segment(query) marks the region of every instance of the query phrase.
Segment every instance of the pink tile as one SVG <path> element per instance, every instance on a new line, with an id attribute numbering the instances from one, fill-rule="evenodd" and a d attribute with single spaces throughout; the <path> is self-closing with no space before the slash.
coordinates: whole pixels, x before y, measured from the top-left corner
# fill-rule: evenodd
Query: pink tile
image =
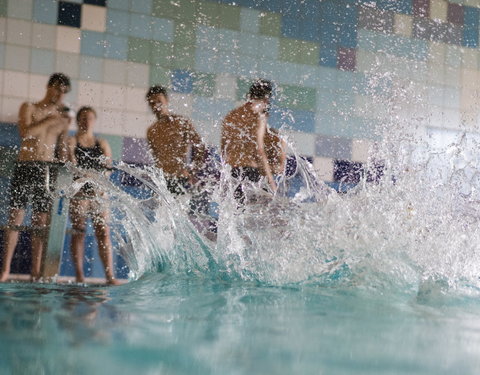
<path id="1" fill-rule="evenodd" d="M 356 49 L 352 48 L 339 47 L 338 49 L 337 60 L 337 67 L 339 70 L 350 71 L 355 71 L 356 67 Z"/>
<path id="2" fill-rule="evenodd" d="M 415 17 L 429 17 L 430 9 L 430 0 L 413 0 L 413 13 Z"/>
<path id="3" fill-rule="evenodd" d="M 449 3 L 448 6 L 447 18 L 448 22 L 455 23 L 453 24 L 463 25 L 464 23 L 464 8 L 462 5 L 451 3 Z"/>

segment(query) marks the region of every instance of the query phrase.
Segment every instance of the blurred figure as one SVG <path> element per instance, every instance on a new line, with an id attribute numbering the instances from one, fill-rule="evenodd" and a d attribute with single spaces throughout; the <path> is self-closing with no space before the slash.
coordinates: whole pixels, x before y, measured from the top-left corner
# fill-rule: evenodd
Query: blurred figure
<path id="1" fill-rule="evenodd" d="M 266 176 L 267 180 L 272 192 L 275 192 L 277 188 L 269 162 L 265 147 L 265 137 L 267 133 L 267 124 L 270 99 L 272 92 L 272 85 L 269 80 L 259 79 L 251 85 L 248 95 L 248 99 L 246 103 L 228 113 L 223 121 L 221 139 L 221 152 L 224 159 L 232 168 L 232 177 L 241 181 L 239 186 L 235 189 L 235 198 L 243 204 L 245 200 L 245 196 L 242 181 L 247 180 L 255 183 L 261 180 L 262 175 Z"/>
<path id="2" fill-rule="evenodd" d="M 91 217 L 98 246 L 98 251 L 105 270 L 106 282 L 111 285 L 119 283 L 115 280 L 112 256 L 112 247 L 109 227 L 107 223 L 109 214 L 104 202 L 104 194 L 92 182 L 86 182 L 71 200 L 70 207 L 70 216 L 72 223 L 71 253 L 74 262 L 77 282 L 81 283 L 85 281 L 83 268 L 84 248 L 86 233 L 86 220 Z M 77 181 L 80 177 L 93 178 L 99 172 L 105 172 L 110 169 L 112 152 L 107 141 L 95 137 L 93 130 L 97 117 L 94 108 L 85 106 L 80 108 L 77 114 L 77 123 L 78 129 L 76 135 L 68 139 L 69 160 L 85 172 L 76 177 Z"/>
<path id="3" fill-rule="evenodd" d="M 71 90 L 70 78 L 60 72 L 51 75 L 47 84 L 46 93 L 43 99 L 37 103 L 26 102 L 21 105 L 19 112 L 18 127 L 21 139 L 21 145 L 11 181 L 10 192 L 10 211 L 8 223 L 4 236 L 4 249 L 2 269 L 0 275 L 0 282 L 6 281 L 9 277 L 11 261 L 18 241 L 19 227 L 23 222 L 27 205 L 31 200 L 32 206 L 32 223 L 31 230 L 32 258 L 31 281 L 37 281 L 40 277 L 42 256 L 48 234 L 48 226 L 52 204 L 52 193 L 55 187 L 56 175 L 56 167 L 52 166 L 52 162 L 65 162 L 67 158 L 67 134 L 69 125 L 71 121 L 70 110 L 63 102 L 65 94 Z"/>

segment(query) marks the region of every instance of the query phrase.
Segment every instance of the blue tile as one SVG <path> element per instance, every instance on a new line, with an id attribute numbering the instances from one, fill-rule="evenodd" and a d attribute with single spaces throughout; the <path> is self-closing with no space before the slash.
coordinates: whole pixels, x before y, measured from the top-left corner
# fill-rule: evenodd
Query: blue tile
<path id="1" fill-rule="evenodd" d="M 336 24 L 330 20 L 327 20 L 321 23 L 320 32 L 320 43 L 321 47 L 328 48 L 336 47 L 338 43 L 338 32 L 339 34 L 338 28 Z"/>
<path id="2" fill-rule="evenodd" d="M 215 69 L 217 61 L 217 57 L 213 55 L 211 51 L 207 49 L 200 48 L 196 47 L 195 54 L 195 69 L 198 71 L 208 73 L 216 73 Z"/>
<path id="3" fill-rule="evenodd" d="M 289 110 L 281 108 L 275 108 L 272 112 L 269 121 L 270 124 L 275 127 L 278 128 L 286 126 L 294 130 L 305 132 L 314 132 L 315 126 L 315 113 L 309 111 L 293 110 Z"/>
<path id="4" fill-rule="evenodd" d="M 166 19 L 152 17 L 151 20 L 152 39 L 159 41 L 162 41 L 172 43 L 174 40 L 174 25 L 173 21 Z"/>
<path id="5" fill-rule="evenodd" d="M 151 14 L 152 6 L 152 0 L 140 0 L 142 1 L 135 0 L 131 0 L 130 6 L 130 10 L 134 12 L 150 15 Z"/>
<path id="6" fill-rule="evenodd" d="M 113 33 L 128 35 L 129 31 L 130 13 L 118 10 L 108 9 L 107 14 L 107 21 L 106 28 L 108 32 Z"/>
<path id="7" fill-rule="evenodd" d="M 350 7 L 345 9 L 345 10 L 341 17 L 341 25 L 339 29 L 338 36 L 338 44 L 343 47 L 352 48 L 357 48 L 357 38 L 358 16 L 358 7 Z"/>
<path id="8" fill-rule="evenodd" d="M 58 5 L 56 0 L 37 0 L 34 2 L 33 15 L 33 20 L 34 22 L 50 24 L 54 25 L 57 24 L 58 12 Z"/>
<path id="9" fill-rule="evenodd" d="M 317 20 L 308 20 L 302 24 L 300 38 L 308 41 L 319 42 L 321 41 L 321 23 Z"/>
<path id="10" fill-rule="evenodd" d="M 467 27 L 477 28 L 478 30 L 479 24 L 479 19 L 480 9 L 466 6 L 464 8 L 464 26 Z"/>
<path id="11" fill-rule="evenodd" d="M 20 145 L 21 141 L 20 134 L 19 136 L 17 125 L 10 123 L 0 122 L 0 146 L 7 147 L 15 147 Z"/>
<path id="12" fill-rule="evenodd" d="M 49 75 L 55 70 L 55 54 L 52 50 L 40 49 L 35 49 L 35 48 L 31 50 L 31 60 L 30 69 L 31 73 Z"/>
<path id="13" fill-rule="evenodd" d="M 284 37 L 297 39 L 301 39 L 302 35 L 302 29 L 301 22 L 298 17 L 292 15 L 290 16 L 286 16 L 282 17 L 282 19 L 281 32 Z"/>
<path id="14" fill-rule="evenodd" d="M 105 41 L 106 41 L 105 56 L 106 58 L 122 60 L 126 60 L 128 53 L 128 38 L 126 37 L 113 35 L 111 34 L 106 34 Z"/>
<path id="15" fill-rule="evenodd" d="M 335 48 L 320 48 L 320 65 L 323 66 L 329 67 L 336 68 L 337 64 L 337 49 Z"/>
<path id="16" fill-rule="evenodd" d="M 174 70 L 172 73 L 172 89 L 174 92 L 181 93 L 190 94 L 193 90 L 193 82 L 194 78 L 192 72 L 184 70 Z"/>
<path id="17" fill-rule="evenodd" d="M 144 39 L 151 39 L 152 30 L 150 26 L 152 17 L 146 15 L 140 14 L 130 13 L 130 31 L 129 35 Z"/>
<path id="18" fill-rule="evenodd" d="M 99 58 L 86 56 L 82 56 L 80 59 L 80 71 L 79 78 L 82 80 L 89 80 L 98 82 L 102 81 L 103 73 L 103 61 L 105 60 Z"/>
<path id="19" fill-rule="evenodd" d="M 130 0 L 114 0 L 108 2 L 108 8 L 118 9 L 122 10 L 129 11 L 130 7 Z"/>
<path id="20" fill-rule="evenodd" d="M 104 33 L 83 30 L 81 34 L 81 54 L 84 55 L 99 57 L 104 57 L 105 53 L 105 48 L 106 44 L 104 38 Z"/>
<path id="21" fill-rule="evenodd" d="M 407 14 L 412 14 L 413 12 L 413 5 L 412 0 L 376 0 L 377 7 L 381 9 L 396 12 Z"/>
<path id="22" fill-rule="evenodd" d="M 81 4 L 77 4 L 61 1 L 58 4 L 58 24 L 61 25 L 73 27 L 80 28 L 81 20 Z"/>
<path id="23" fill-rule="evenodd" d="M 462 46 L 467 47 L 473 48 L 477 48 L 479 45 L 479 32 L 478 28 L 464 27 L 463 33 Z"/>

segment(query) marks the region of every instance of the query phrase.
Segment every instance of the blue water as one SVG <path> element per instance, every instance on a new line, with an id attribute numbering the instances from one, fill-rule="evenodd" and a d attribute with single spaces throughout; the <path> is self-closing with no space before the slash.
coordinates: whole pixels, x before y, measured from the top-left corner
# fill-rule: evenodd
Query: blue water
<path id="1" fill-rule="evenodd" d="M 270 287 L 248 282 L 219 280 L 157 273 L 146 275 L 137 281 L 115 288 L 34 284 L 0 284 L 0 373 L 5 374 L 297 374 L 478 374 L 480 370 L 480 304 L 476 298 L 442 293 L 384 293 L 376 290 L 353 287 L 332 288 L 317 286 Z"/>

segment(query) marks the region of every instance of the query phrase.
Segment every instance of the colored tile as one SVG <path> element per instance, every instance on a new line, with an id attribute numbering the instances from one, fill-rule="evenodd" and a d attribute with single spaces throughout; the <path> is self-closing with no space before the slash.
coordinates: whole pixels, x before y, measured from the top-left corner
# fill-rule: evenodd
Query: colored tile
<path id="1" fill-rule="evenodd" d="M 351 158 L 352 152 L 352 140 L 350 139 L 339 137 L 331 137 L 322 135 L 316 136 L 315 147 L 315 155 L 323 157 L 328 157 L 336 159 L 342 159 L 347 160 Z"/>
<path id="2" fill-rule="evenodd" d="M 194 46 L 196 43 L 196 33 L 194 28 L 190 25 L 182 23 L 175 23 L 174 36 L 174 41 L 175 45 L 180 46 Z"/>
<path id="3" fill-rule="evenodd" d="M 458 25 L 463 25 L 464 21 L 464 7 L 461 5 L 452 3 L 448 3 L 447 16 L 447 21 Z"/>
<path id="4" fill-rule="evenodd" d="M 129 31 L 130 14 L 124 11 L 111 9 L 107 9 L 107 15 L 106 30 L 111 33 L 122 34 L 128 35 Z"/>
<path id="5" fill-rule="evenodd" d="M 7 13 L 8 17 L 30 20 L 32 19 L 33 9 L 33 0 L 23 0 L 21 1 L 9 1 L 8 4 Z"/>
<path id="6" fill-rule="evenodd" d="M 130 13 L 130 21 L 129 25 L 130 25 L 129 35 L 135 37 L 145 39 L 151 39 L 151 31 L 150 26 L 151 22 L 151 17 L 143 14 Z"/>
<path id="7" fill-rule="evenodd" d="M 214 27 L 218 25 L 220 16 L 219 13 L 219 4 L 207 2 L 199 2 L 195 10 L 195 18 L 197 23 L 202 25 Z"/>
<path id="8" fill-rule="evenodd" d="M 159 85 L 169 86 L 171 81 L 171 75 L 170 70 L 160 66 L 151 66 L 150 69 L 149 75 L 149 79 L 150 85 L 161 84 Z"/>
<path id="9" fill-rule="evenodd" d="M 430 0 L 413 0 L 413 15 L 416 17 L 429 17 L 430 11 Z"/>
<path id="10" fill-rule="evenodd" d="M 151 42 L 148 40 L 137 38 L 130 37 L 128 40 L 128 60 L 134 62 L 141 63 L 145 63 L 143 64 L 149 63 L 151 56 Z"/>
<path id="11" fill-rule="evenodd" d="M 171 62 L 171 67 L 174 69 L 193 70 L 195 66 L 196 47 L 192 46 L 174 46 L 174 51 L 173 56 Z"/>
<path id="12" fill-rule="evenodd" d="M 237 100 L 245 100 L 248 93 L 251 85 L 253 82 L 253 80 L 238 78 L 237 81 Z"/>
<path id="13" fill-rule="evenodd" d="M 155 17 L 171 19 L 184 21 L 188 21 L 193 22 L 195 19 L 197 6 L 199 3 L 188 0 L 178 0 L 174 2 L 167 0 L 153 0 L 152 7 L 152 15 Z"/>
<path id="14" fill-rule="evenodd" d="M 259 44 L 258 49 L 258 56 L 268 59 L 273 60 L 278 60 L 280 41 L 279 43 L 279 38 L 267 36 L 259 36 L 258 39 Z"/>
<path id="15" fill-rule="evenodd" d="M 125 137 L 123 140 L 122 161 L 127 163 L 138 164 L 151 164 L 151 158 L 148 144 L 146 140 L 147 139 Z"/>
<path id="16" fill-rule="evenodd" d="M 150 15 L 152 11 L 152 0 L 148 0 L 136 1 L 135 0 L 130 2 L 130 11 Z"/>
<path id="17" fill-rule="evenodd" d="M 174 70 L 172 73 L 172 89 L 174 92 L 188 94 L 193 91 L 193 87 L 194 77 L 191 71 L 183 70 Z"/>
<path id="18" fill-rule="evenodd" d="M 278 108 L 273 110 L 270 117 L 269 122 L 273 124 L 276 124 L 275 127 L 286 127 L 295 130 L 305 132 L 313 133 L 315 130 L 315 112 L 296 110 L 289 110 Z"/>
<path id="19" fill-rule="evenodd" d="M 55 55 L 54 51 L 50 50 L 42 49 L 31 49 L 31 60 L 30 69 L 31 73 L 49 75 L 54 71 L 55 65 Z"/>
<path id="20" fill-rule="evenodd" d="M 412 14 L 413 12 L 413 4 L 412 0 L 377 0 L 377 7 L 384 10 L 401 13 L 408 14 Z"/>
<path id="21" fill-rule="evenodd" d="M 5 17 L 7 16 L 7 12 L 8 2 L 7 0 L 0 0 L 0 17 Z"/>
<path id="22" fill-rule="evenodd" d="M 322 66 L 336 68 L 337 66 L 337 48 L 335 47 L 332 47 L 328 48 L 321 48 L 320 51 L 319 57 L 320 65 Z"/>
<path id="23" fill-rule="evenodd" d="M 279 59 L 285 61 L 303 64 L 318 65 L 319 59 L 319 48 L 318 44 L 310 42 L 283 38 L 280 39 Z"/>
<path id="24" fill-rule="evenodd" d="M 337 68 L 341 70 L 351 71 L 355 71 L 356 67 L 356 49 L 352 48 L 347 48 L 341 47 L 338 49 L 338 53 Z"/>
<path id="25" fill-rule="evenodd" d="M 262 12 L 260 16 L 260 21 L 259 30 L 261 34 L 277 37 L 281 35 L 281 18 L 280 14 Z"/>
<path id="26" fill-rule="evenodd" d="M 298 39 L 303 39 L 302 30 L 302 21 L 297 15 L 293 15 L 282 16 L 281 35 L 287 38 Z"/>
<path id="27" fill-rule="evenodd" d="M 253 33 L 258 33 L 260 29 L 260 20 L 261 12 L 257 10 L 242 7 L 240 11 L 240 30 L 243 31 Z"/>
<path id="28" fill-rule="evenodd" d="M 104 57 L 105 53 L 105 49 L 106 43 L 104 39 L 104 34 L 102 33 L 91 31 L 81 31 L 81 54 L 84 55 L 100 57 Z"/>
<path id="29" fill-rule="evenodd" d="M 152 39 L 154 40 L 168 42 L 173 42 L 174 38 L 174 22 L 170 20 L 152 17 L 151 19 Z"/>
<path id="30" fill-rule="evenodd" d="M 235 30 L 240 30 L 240 14 L 241 8 L 237 6 L 226 5 L 224 4 L 220 4 L 218 9 L 219 11 L 219 15 L 218 22 L 215 26 L 222 28 L 230 29 Z"/>
<path id="31" fill-rule="evenodd" d="M 464 7 L 464 26 L 468 28 L 478 29 L 479 27 L 479 19 L 480 9 L 472 7 L 466 7 L 468 6 Z"/>
<path id="32" fill-rule="evenodd" d="M 464 27 L 463 32 L 462 46 L 473 48 L 477 48 L 479 45 L 479 32 L 478 28 L 466 27 Z"/>
<path id="33" fill-rule="evenodd" d="M 167 67 L 171 67 L 174 56 L 173 44 L 157 41 L 153 41 L 151 45 L 152 46 L 151 53 L 150 61 L 151 65 L 158 66 Z"/>
<path id="34" fill-rule="evenodd" d="M 107 141 L 111 148 L 112 152 L 112 159 L 116 161 L 117 161 L 121 160 L 123 145 L 123 137 L 114 135 L 103 134 L 99 137 Z"/>
<path id="35" fill-rule="evenodd" d="M 280 85 L 278 91 L 282 94 L 279 94 L 279 106 L 286 108 L 292 109 L 296 109 L 312 111 L 316 111 L 316 90 L 311 88 L 307 88 L 298 86 L 288 85 Z"/>
<path id="36" fill-rule="evenodd" d="M 359 12 L 359 28 L 362 28 L 373 31 L 391 33 L 393 33 L 394 21 L 394 13 L 392 12 L 379 10 L 368 7 L 360 7 Z"/>
<path id="37" fill-rule="evenodd" d="M 53 24 L 51 25 L 57 24 L 58 12 L 58 5 L 56 0 L 35 0 L 33 7 L 33 21 L 36 22 L 42 23 Z"/>
<path id="38" fill-rule="evenodd" d="M 111 59 L 126 60 L 128 57 L 128 38 L 123 36 L 118 36 L 110 34 L 105 34 L 105 57 Z"/>
<path id="39" fill-rule="evenodd" d="M 112 0 L 114 1 L 110 1 L 108 5 L 108 8 L 118 9 L 120 10 L 129 11 L 130 7 L 130 0 Z"/>
<path id="40" fill-rule="evenodd" d="M 193 94 L 206 97 L 211 97 L 213 96 L 216 84 L 216 75 L 212 74 L 196 72 L 194 75 L 193 90 Z"/>
<path id="41" fill-rule="evenodd" d="M 61 25 L 73 27 L 80 28 L 81 20 L 81 5 L 62 1 L 58 2 L 58 22 L 57 20 L 58 25 Z"/>

